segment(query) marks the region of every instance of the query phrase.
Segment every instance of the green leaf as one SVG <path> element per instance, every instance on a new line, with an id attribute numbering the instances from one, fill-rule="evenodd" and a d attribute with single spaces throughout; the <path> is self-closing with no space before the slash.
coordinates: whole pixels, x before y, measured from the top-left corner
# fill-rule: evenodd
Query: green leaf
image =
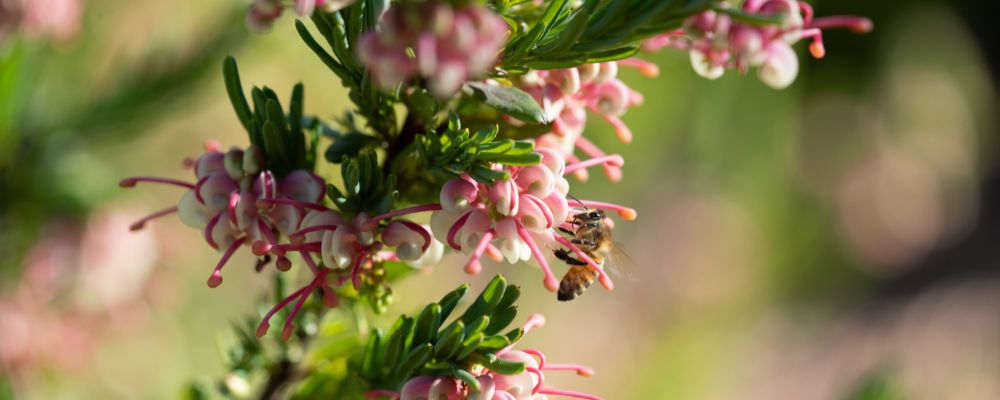
<path id="1" fill-rule="evenodd" d="M 451 372 L 457 378 L 463 381 L 467 386 L 471 388 L 473 392 L 479 392 L 481 389 L 481 385 L 478 379 L 473 375 L 467 371 L 463 369 L 459 368 L 453 368 Z"/>
<path id="2" fill-rule="evenodd" d="M 488 326 L 484 328 L 484 332 L 491 335 L 499 332 L 509 325 L 517 315 L 517 311 L 516 307 L 498 309 L 499 311 L 493 313 Z"/>
<path id="3" fill-rule="evenodd" d="M 482 354 L 477 352 L 470 355 L 470 359 L 474 362 L 483 366 L 492 371 L 506 375 L 513 375 L 518 374 L 524 371 L 525 365 L 522 363 L 509 360 L 490 354 Z"/>
<path id="4" fill-rule="evenodd" d="M 467 337 L 474 334 L 479 333 L 485 329 L 490 324 L 491 318 L 489 315 L 483 315 L 476 319 L 472 322 L 466 325 L 464 334 Z"/>
<path id="5" fill-rule="evenodd" d="M 403 359 L 400 364 L 393 369 L 392 376 L 400 376 L 398 375 L 408 376 L 428 362 L 431 358 L 433 353 L 433 345 L 428 343 L 415 346 Z"/>
<path id="6" fill-rule="evenodd" d="M 342 65 L 338 62 L 314 39 L 305 26 L 300 20 L 295 20 L 296 28 L 299 35 L 306 44 L 320 59 L 327 67 L 339 77 L 346 82 L 354 82 L 353 77 L 349 71 Z"/>
<path id="7" fill-rule="evenodd" d="M 433 341 L 437 339 L 437 332 L 441 323 L 441 315 L 442 309 L 441 304 L 433 303 L 424 308 L 424 309 L 418 317 L 414 331 L 413 340 L 414 343 L 423 343 Z"/>
<path id="8" fill-rule="evenodd" d="M 381 346 L 383 333 L 380 329 L 375 329 L 370 334 L 366 345 L 364 354 L 365 356 L 362 362 L 361 371 L 365 376 L 374 377 L 377 375 L 377 368 L 379 367 L 377 357 Z"/>
<path id="9" fill-rule="evenodd" d="M 402 323 L 393 333 L 388 342 L 386 349 L 384 362 L 381 364 L 390 368 L 396 365 L 402 356 L 406 340 L 412 332 L 413 324 L 413 319 L 405 316 L 401 317 L 401 318 Z M 392 372 L 389 369 L 386 373 Z"/>
<path id="10" fill-rule="evenodd" d="M 456 354 L 454 358 L 458 360 L 462 360 L 469 356 L 473 351 L 477 350 L 485 338 L 484 332 L 479 332 L 467 337 L 462 343 L 460 351 Z"/>
<path id="11" fill-rule="evenodd" d="M 496 275 L 487 285 L 474 302 L 459 319 L 466 323 L 470 323 L 485 314 L 490 312 L 502 299 L 506 284 L 505 280 L 502 275 Z"/>
<path id="12" fill-rule="evenodd" d="M 434 346 L 435 354 L 436 358 L 440 360 L 448 359 L 452 355 L 458 351 L 460 345 L 464 339 L 464 334 L 463 334 L 465 325 L 462 321 L 456 320 L 450 324 L 444 330 L 442 334 L 438 339 Z"/>
<path id="13" fill-rule="evenodd" d="M 540 124 L 547 124 L 548 120 L 545 112 L 535 99 L 525 92 L 513 86 L 495 85 L 482 82 L 469 82 L 465 84 L 472 89 L 476 99 L 497 110 L 525 122 Z"/>
<path id="14" fill-rule="evenodd" d="M 461 299 L 467 293 L 470 288 L 468 284 L 462 284 L 457 288 L 444 296 L 437 303 L 441 306 L 441 321 L 445 321 L 450 315 Z"/>
<path id="15" fill-rule="evenodd" d="M 248 132 L 252 132 L 253 116 L 243 90 L 236 61 L 232 56 L 227 56 L 224 61 L 223 66 L 223 72 L 224 80 L 228 96 L 241 123 Z"/>
<path id="16" fill-rule="evenodd" d="M 506 336 L 500 335 L 493 335 L 493 336 L 484 337 L 483 341 L 479 344 L 479 350 L 486 351 L 495 351 L 503 348 L 509 345 L 511 342 Z"/>

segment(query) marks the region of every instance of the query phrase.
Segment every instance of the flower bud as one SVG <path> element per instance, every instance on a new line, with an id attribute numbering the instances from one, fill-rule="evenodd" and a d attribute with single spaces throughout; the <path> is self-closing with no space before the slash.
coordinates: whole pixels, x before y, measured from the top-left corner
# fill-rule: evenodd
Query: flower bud
<path id="1" fill-rule="evenodd" d="M 264 154 L 258 145 L 250 145 L 244 153 L 242 168 L 244 173 L 248 175 L 255 175 L 263 169 L 264 161 Z"/>
<path id="2" fill-rule="evenodd" d="M 761 66 L 759 70 L 759 78 L 767 85 L 775 89 L 783 89 L 792 84 L 797 76 L 799 66 L 797 57 L 791 46 L 784 42 L 776 41 L 770 44 L 767 49 L 767 58 Z"/>
<path id="3" fill-rule="evenodd" d="M 611 80 L 596 87 L 595 92 L 594 105 L 599 113 L 609 116 L 619 116 L 625 113 L 629 105 L 630 94 L 628 89 L 620 80 Z"/>
<path id="4" fill-rule="evenodd" d="M 220 152 L 209 152 L 204 154 L 196 161 L 195 168 L 196 177 L 201 178 L 213 173 L 226 171 L 224 159 L 225 155 Z"/>
<path id="5" fill-rule="evenodd" d="M 534 165 L 525 167 L 516 173 L 515 181 L 522 191 L 540 198 L 548 196 L 555 189 L 555 177 L 552 171 L 546 165 Z"/>
<path id="6" fill-rule="evenodd" d="M 292 199 L 303 202 L 312 203 L 319 203 L 322 199 L 326 189 L 324 180 L 308 171 L 304 170 L 295 170 L 288 174 L 281 182 L 278 189 L 280 193 Z"/>
<path id="7" fill-rule="evenodd" d="M 217 172 L 209 175 L 205 181 L 197 188 L 198 194 L 208 210 L 214 213 L 227 210 L 231 192 L 239 190 L 239 186 L 224 172 Z"/>
<path id="8" fill-rule="evenodd" d="M 189 227 L 201 230 L 205 228 L 210 218 L 205 206 L 198 202 L 193 190 L 189 190 L 184 193 L 178 205 L 178 215 L 183 223 Z"/>
<path id="9" fill-rule="evenodd" d="M 243 157 L 244 155 L 242 150 L 234 147 L 225 154 L 224 163 L 225 170 L 231 179 L 238 181 L 245 175 L 242 167 L 243 163 Z"/>
<path id="10" fill-rule="evenodd" d="M 385 245 L 396 247 L 396 254 L 402 261 L 413 261 L 419 259 L 429 247 L 432 239 L 430 233 L 424 228 L 412 222 L 401 220 L 396 220 L 389 224 L 382 232 L 382 241 Z"/>
<path id="11" fill-rule="evenodd" d="M 488 190 L 488 196 L 490 201 L 494 203 L 496 211 L 502 215 L 510 216 L 516 213 L 518 205 L 518 193 L 517 186 L 511 178 L 504 180 L 497 180 Z"/>
<path id="12" fill-rule="evenodd" d="M 724 69 L 723 65 L 717 65 L 711 62 L 704 51 L 697 49 L 692 49 L 689 53 L 692 66 L 697 74 L 707 79 L 714 80 L 720 78 L 724 73 Z"/>
<path id="13" fill-rule="evenodd" d="M 607 82 L 615 78 L 617 74 L 617 63 L 612 61 L 610 62 L 599 63 L 599 71 L 597 75 L 593 80 L 596 83 L 602 83 Z"/>
<path id="14" fill-rule="evenodd" d="M 478 189 L 475 184 L 464 179 L 460 178 L 454 178 L 443 185 L 440 195 L 440 203 L 445 211 L 456 213 L 466 210 L 476 199 L 478 195 Z"/>

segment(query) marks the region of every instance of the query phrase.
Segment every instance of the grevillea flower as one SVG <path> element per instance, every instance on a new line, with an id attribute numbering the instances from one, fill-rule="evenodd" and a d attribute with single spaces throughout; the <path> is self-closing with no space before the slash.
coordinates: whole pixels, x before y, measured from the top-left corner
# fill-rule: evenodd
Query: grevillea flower
<path id="1" fill-rule="evenodd" d="M 552 132 L 542 135 L 536 139 L 536 146 L 558 150 L 561 155 L 574 162 L 581 161 L 574 153 L 578 149 L 590 158 L 600 159 L 607 157 L 605 153 L 582 135 L 587 119 L 588 110 L 609 122 L 614 128 L 617 136 L 624 143 L 630 143 L 633 136 L 631 130 L 620 118 L 632 106 L 642 104 L 642 95 L 630 88 L 617 78 L 618 65 L 636 67 L 646 76 L 655 76 L 659 73 L 657 65 L 635 58 L 618 61 L 584 65 L 574 68 L 546 71 L 531 71 L 519 79 L 518 86 L 532 95 L 540 104 L 552 122 Z M 622 173 L 619 165 L 604 163 L 605 173 L 614 181 L 620 180 Z M 577 177 L 582 180 L 587 179 L 586 169 L 576 170 Z M 512 118 L 507 120 L 516 123 Z"/>
<path id="2" fill-rule="evenodd" d="M 246 17 L 246 23 L 249 28 L 254 31 L 263 31 L 269 29 L 277 18 L 281 16 L 283 12 L 283 6 L 280 0 L 255 0 L 248 10 Z M 294 0 L 294 6 L 296 13 L 299 17 L 308 17 L 317 9 L 327 12 L 335 12 L 352 4 L 357 0 Z"/>
<path id="3" fill-rule="evenodd" d="M 685 21 L 683 29 L 648 39 L 643 46 L 647 50 L 669 47 L 688 49 L 693 68 L 700 75 L 709 79 L 717 79 L 724 74 L 725 69 L 735 69 L 745 74 L 750 67 L 759 67 L 758 77 L 766 84 L 777 89 L 785 88 L 793 82 L 798 74 L 799 62 L 791 46 L 803 39 L 811 39 L 810 52 L 815 58 L 822 58 L 825 54 L 821 29 L 844 27 L 858 33 L 866 33 L 872 29 L 872 22 L 867 18 L 851 16 L 833 16 L 814 19 L 813 9 L 805 2 L 793 0 L 747 0 L 741 7 L 740 11 L 749 15 L 780 18 L 782 23 L 757 25 L 741 22 L 722 12 L 707 10 L 690 17 Z"/>
<path id="4" fill-rule="evenodd" d="M 471 371 L 479 382 L 480 388 L 477 392 L 455 378 L 444 376 L 419 376 L 412 378 L 404 385 L 399 393 L 381 390 L 369 392 L 367 397 L 374 398 L 383 396 L 403 400 L 428 400 L 432 399 L 465 400 L 545 400 L 550 395 L 592 400 L 600 400 L 599 396 L 549 387 L 545 385 L 545 371 L 575 371 L 579 376 L 590 377 L 595 372 L 587 366 L 571 364 L 557 364 L 547 363 L 545 355 L 539 350 L 532 349 L 514 350 L 515 343 L 495 353 L 498 357 L 525 364 L 525 371 L 515 375 L 505 375 L 477 366 Z M 544 317 L 534 313 L 523 327 L 525 333 L 544 324 Z"/>
<path id="5" fill-rule="evenodd" d="M 340 213 L 318 204 L 301 203 L 296 206 L 309 209 L 296 231 L 289 234 L 289 243 L 280 244 L 262 240 L 255 241 L 252 245 L 254 253 L 259 256 L 275 255 L 279 269 L 289 269 L 291 264 L 287 257 L 287 253 L 298 252 L 314 274 L 314 279 L 275 305 L 265 316 L 258 326 L 257 335 L 262 336 L 268 331 L 270 318 L 283 308 L 296 302 L 283 327 L 282 336 L 287 340 L 293 332 L 292 322 L 307 298 L 317 289 L 322 289 L 325 304 L 329 307 L 334 307 L 340 302 L 331 285 L 340 286 L 349 279 L 356 290 L 361 288 L 366 276 L 375 275 L 375 265 L 384 260 L 402 261 L 416 268 L 436 264 L 443 255 L 443 245 L 433 238 L 426 227 L 401 219 L 393 220 L 383 227 L 379 226 L 378 221 L 393 218 L 392 213 L 380 215 L 374 218 L 362 213 L 347 221 Z M 395 251 L 382 251 L 386 246 L 393 247 Z M 318 256 L 322 264 L 314 260 Z M 290 205 L 294 202 L 281 201 Z"/>
<path id="6" fill-rule="evenodd" d="M 505 260 L 510 263 L 535 259 L 544 273 L 543 283 L 548 290 L 558 290 L 559 282 L 546 261 L 544 249 L 555 247 L 564 240 L 556 231 L 566 223 L 574 211 L 570 205 L 604 208 L 618 212 L 624 219 L 635 219 L 635 210 L 612 204 L 587 201 L 567 200 L 569 185 L 564 175 L 589 166 L 608 164 L 620 166 L 623 162 L 620 156 L 614 155 L 566 165 L 562 156 L 554 150 L 541 148 L 537 151 L 543 156 L 541 164 L 521 167 L 505 166 L 504 170 L 510 174 L 510 179 L 498 180 L 491 184 L 479 183 L 465 177 L 452 179 L 443 186 L 440 197 L 440 204 L 423 206 L 422 211 L 435 210 L 431 218 L 431 231 L 440 241 L 455 250 L 472 255 L 465 266 L 466 273 L 475 274 L 482 270 L 479 260 L 485 254 L 498 261 Z M 610 290 L 614 285 L 599 266 L 594 264 L 604 286 Z"/>
<path id="7" fill-rule="evenodd" d="M 418 75 L 426 79 L 428 89 L 436 96 L 443 99 L 453 96 L 467 80 L 484 76 L 494 65 L 507 36 L 508 27 L 505 21 L 484 6 L 471 3 L 458 8 L 443 2 L 430 1 L 417 4 L 406 4 L 394 3 L 383 15 L 378 30 L 366 32 L 359 40 L 357 47 L 360 60 L 371 72 L 376 82 L 385 90 L 390 90 L 407 80 Z M 407 52 L 412 51 L 412 58 Z"/>
<path id="8" fill-rule="evenodd" d="M 222 269 L 238 247 L 260 241 L 277 244 L 277 235 L 295 232 L 308 205 L 318 205 L 325 192 L 325 183 L 322 178 L 303 170 L 293 171 L 279 180 L 270 171 L 263 169 L 259 151 L 253 146 L 247 151 L 235 148 L 226 153 L 219 152 L 216 145 L 208 145 L 205 154 L 189 165 L 194 169 L 196 179 L 194 183 L 171 179 L 151 177 L 135 177 L 122 180 L 119 186 L 132 187 L 141 182 L 158 183 L 187 188 L 177 206 L 166 208 L 141 219 L 132 225 L 131 230 L 139 230 L 152 219 L 176 213 L 184 224 L 202 231 L 209 245 L 224 252 L 208 280 L 208 286 L 215 287 L 222 283 Z M 279 269 L 284 265 L 277 263 Z"/>

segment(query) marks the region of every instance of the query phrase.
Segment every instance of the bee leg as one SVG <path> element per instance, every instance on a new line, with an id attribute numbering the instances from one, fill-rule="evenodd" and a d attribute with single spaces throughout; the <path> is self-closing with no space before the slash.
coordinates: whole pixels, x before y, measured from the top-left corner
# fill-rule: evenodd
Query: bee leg
<path id="1" fill-rule="evenodd" d="M 586 246 L 592 248 L 597 246 L 597 245 L 594 241 L 587 239 L 571 239 L 571 242 L 575 244 Z"/>
<path id="2" fill-rule="evenodd" d="M 562 227 L 558 227 L 558 229 L 562 232 L 570 235 L 574 235 L 575 233 L 575 232 L 569 229 Z"/>
<path id="3" fill-rule="evenodd" d="M 559 259 L 565 262 L 570 265 L 581 265 L 579 266 L 587 265 L 587 263 L 581 260 L 571 257 L 567 251 L 563 249 L 559 249 L 554 251 L 555 256 Z"/>

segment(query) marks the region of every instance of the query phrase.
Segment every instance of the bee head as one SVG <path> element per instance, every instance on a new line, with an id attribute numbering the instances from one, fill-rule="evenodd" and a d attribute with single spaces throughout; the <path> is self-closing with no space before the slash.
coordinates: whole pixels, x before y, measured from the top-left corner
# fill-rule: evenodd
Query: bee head
<path id="1" fill-rule="evenodd" d="M 606 216 L 605 212 L 603 210 L 596 209 L 592 210 L 589 210 L 579 215 L 579 218 L 587 222 L 599 222 L 603 220 Z"/>

